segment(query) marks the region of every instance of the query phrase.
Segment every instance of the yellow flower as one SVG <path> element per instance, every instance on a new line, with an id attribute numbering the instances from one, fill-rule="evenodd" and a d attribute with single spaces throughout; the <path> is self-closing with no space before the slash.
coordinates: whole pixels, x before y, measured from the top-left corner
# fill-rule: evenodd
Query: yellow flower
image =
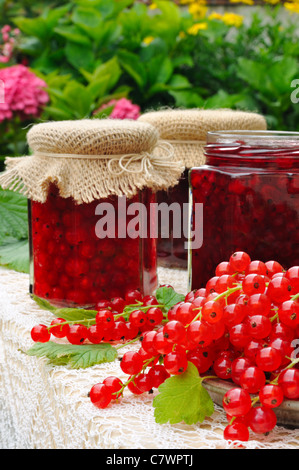
<path id="1" fill-rule="evenodd" d="M 197 23 L 190 27 L 187 31 L 190 35 L 197 35 L 199 30 L 206 30 L 208 26 L 207 23 L 203 22 L 201 23 Z"/>
<path id="2" fill-rule="evenodd" d="M 186 35 L 184 31 L 180 31 L 178 37 L 179 35 L 179 38 L 183 39 L 187 36 Z"/>
<path id="3" fill-rule="evenodd" d="M 240 27 L 243 23 L 243 16 L 233 13 L 224 13 L 222 20 L 226 25 L 231 26 Z"/>
<path id="4" fill-rule="evenodd" d="M 155 38 L 152 36 L 148 36 L 144 38 L 143 41 L 145 44 L 149 45 Z"/>
<path id="5" fill-rule="evenodd" d="M 243 3 L 249 5 L 253 5 L 255 4 L 254 0 L 230 0 L 230 3 Z"/>
<path id="6" fill-rule="evenodd" d="M 293 2 L 288 2 L 284 3 L 284 7 L 288 10 L 293 13 L 299 13 L 299 2 L 297 1 Z"/>
<path id="7" fill-rule="evenodd" d="M 153 3 L 149 5 L 149 8 L 152 9 L 157 9 L 157 4 L 153 2 Z"/>
<path id="8" fill-rule="evenodd" d="M 216 12 L 212 12 L 208 17 L 208 19 L 213 20 L 222 20 L 222 16 L 221 14 Z"/>
<path id="9" fill-rule="evenodd" d="M 264 0 L 265 3 L 269 3 L 270 4 L 275 5 L 281 2 L 279 1 L 281 0 Z"/>
<path id="10" fill-rule="evenodd" d="M 194 19 L 201 19 L 205 17 L 207 10 L 207 8 L 204 3 L 192 3 L 189 7 L 189 11 L 191 15 L 192 15 Z"/>

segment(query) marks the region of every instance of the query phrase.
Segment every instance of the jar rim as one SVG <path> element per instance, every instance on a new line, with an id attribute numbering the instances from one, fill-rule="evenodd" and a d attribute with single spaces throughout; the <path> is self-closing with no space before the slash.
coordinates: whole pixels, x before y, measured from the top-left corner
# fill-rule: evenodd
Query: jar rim
<path id="1" fill-rule="evenodd" d="M 228 138 L 255 138 L 261 139 L 264 141 L 268 139 L 282 140 L 289 138 L 288 140 L 294 140 L 299 141 L 299 132 L 295 131 L 287 131 L 265 130 L 241 130 L 237 129 L 235 130 L 230 130 L 208 131 L 207 134 L 207 143 L 209 143 L 210 139 L 223 137 Z"/>

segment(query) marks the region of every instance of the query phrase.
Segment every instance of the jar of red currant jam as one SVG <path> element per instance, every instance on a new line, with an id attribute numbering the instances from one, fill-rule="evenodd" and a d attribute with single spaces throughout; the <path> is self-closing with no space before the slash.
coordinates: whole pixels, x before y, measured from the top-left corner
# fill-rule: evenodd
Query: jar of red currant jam
<path id="1" fill-rule="evenodd" d="M 119 296 L 123 297 L 129 289 L 138 289 L 146 295 L 152 294 L 157 285 L 156 254 L 156 240 L 149 230 L 153 223 L 150 219 L 151 205 L 155 203 L 155 194 L 157 190 L 175 182 L 180 176 L 181 168 L 171 164 L 169 149 L 165 149 L 164 158 L 154 158 L 152 152 L 158 141 L 158 131 L 149 124 L 123 120 L 102 120 L 92 119 L 38 124 L 32 127 L 26 136 L 33 155 L 7 161 L 7 170 L 2 176 L 1 184 L 7 188 L 16 188 L 29 198 L 29 217 L 31 281 L 30 289 L 33 294 L 60 306 L 94 307 L 99 301 Z"/>
<path id="2" fill-rule="evenodd" d="M 266 130 L 266 122 L 264 117 L 258 114 L 225 109 L 211 110 L 196 109 L 186 110 L 178 109 L 174 110 L 163 110 L 145 113 L 138 120 L 149 123 L 159 129 L 160 139 L 169 143 L 173 146 L 176 159 L 182 161 L 184 165 L 184 170 L 178 183 L 174 186 L 157 193 L 157 199 L 160 215 L 158 229 L 157 252 L 159 265 L 165 267 L 187 269 L 188 260 L 189 201 L 189 190 L 188 173 L 190 168 L 201 166 L 205 161 L 204 148 L 207 132 L 215 130 L 248 129 Z M 168 210 L 170 214 L 169 218 L 163 215 Z"/>
<path id="3" fill-rule="evenodd" d="M 276 260 L 286 269 L 291 266 L 299 264 L 299 133 L 291 132 L 259 131 L 239 131 L 228 132 L 209 132 L 205 149 L 206 165 L 191 169 L 189 175 L 192 205 L 191 228 L 201 234 L 195 244 L 190 240 L 189 268 L 190 286 L 193 289 L 204 286 L 210 277 L 215 276 L 215 268 L 221 262 L 229 259 L 234 251 L 246 251 L 253 260 L 269 261 Z M 202 206 L 202 216 L 196 221 L 196 211 L 200 211 Z"/>

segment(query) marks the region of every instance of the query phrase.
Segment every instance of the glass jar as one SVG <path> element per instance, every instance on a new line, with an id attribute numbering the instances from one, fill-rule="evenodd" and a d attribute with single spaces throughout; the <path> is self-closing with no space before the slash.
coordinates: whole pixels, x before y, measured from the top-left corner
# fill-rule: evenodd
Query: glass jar
<path id="1" fill-rule="evenodd" d="M 215 275 L 215 268 L 221 261 L 227 261 L 232 253 L 239 250 L 248 252 L 252 260 L 270 261 L 275 259 L 286 269 L 292 265 L 299 265 L 299 133 L 293 132 L 257 131 L 208 132 L 205 150 L 206 164 L 199 168 L 192 168 L 189 173 L 190 196 L 192 207 L 191 224 L 190 228 L 193 233 L 201 225 L 203 237 L 200 246 L 195 247 L 190 240 L 189 263 L 189 288 L 194 289 L 204 286 L 209 279 Z M 196 222 L 196 212 L 202 204 L 203 214 L 201 220 Z"/>
<path id="2" fill-rule="evenodd" d="M 162 141 L 170 143 L 174 150 L 174 160 L 183 162 L 184 168 L 179 183 L 157 193 L 157 203 L 167 205 L 171 218 L 168 226 L 168 220 L 161 215 L 158 226 L 159 232 L 157 244 L 158 265 L 162 267 L 188 269 L 188 234 L 189 210 L 189 190 L 188 173 L 190 168 L 199 167 L 205 163 L 204 149 L 207 132 L 216 130 L 249 129 L 266 130 L 266 119 L 259 114 L 227 109 L 205 109 L 195 108 L 193 109 L 167 109 L 146 112 L 139 117 L 138 122 L 146 122 L 156 127 Z"/>
<path id="3" fill-rule="evenodd" d="M 156 204 L 156 191 L 176 185 L 182 171 L 182 165 L 173 163 L 171 150 L 164 146 L 162 155 L 158 158 L 152 153 L 158 142 L 158 131 L 150 124 L 127 120 L 87 119 L 83 120 L 41 123 L 34 126 L 27 132 L 27 141 L 33 155 L 6 160 L 6 170 L 0 177 L 2 188 L 18 191 L 26 195 L 29 201 L 30 271 L 30 292 L 56 305 L 67 307 L 94 307 L 97 302 L 118 296 L 123 297 L 128 289 L 139 289 L 145 295 L 151 295 L 157 286 L 156 255 L 157 225 L 155 217 L 151 217 L 152 209 Z"/>
<path id="4" fill-rule="evenodd" d="M 188 209 L 189 195 L 188 170 L 185 170 L 181 177 L 179 182 L 176 186 L 165 191 L 157 191 L 157 203 L 160 207 L 162 203 L 170 209 L 173 207 L 173 211 L 169 210 L 169 218 L 166 218 L 161 215 L 158 226 L 157 253 L 159 265 L 165 267 L 187 268 L 188 250 L 187 251 L 188 239 L 188 227 L 189 213 Z M 179 217 L 179 222 L 176 217 Z"/>
<path id="5" fill-rule="evenodd" d="M 130 199 L 115 196 L 78 205 L 73 199 L 60 197 L 57 187 L 51 185 L 46 203 L 29 201 L 30 239 L 30 292 L 61 306 L 92 306 L 101 300 L 107 300 L 117 296 L 124 297 L 128 289 L 140 289 L 145 295 L 151 294 L 157 285 L 156 264 L 156 239 L 140 236 L 139 223 L 135 221 L 133 229 L 129 228 L 134 216 L 128 214 L 131 204 L 140 203 L 149 211 L 149 205 L 155 202 L 155 196 L 150 190 L 146 189 Z M 101 223 L 101 217 L 106 211 L 105 220 Z"/>

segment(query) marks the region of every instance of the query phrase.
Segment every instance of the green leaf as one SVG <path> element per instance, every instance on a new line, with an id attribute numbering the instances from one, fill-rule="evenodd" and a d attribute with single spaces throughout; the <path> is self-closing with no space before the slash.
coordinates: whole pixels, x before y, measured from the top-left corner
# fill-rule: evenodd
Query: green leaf
<path id="1" fill-rule="evenodd" d="M 97 312 L 96 310 L 77 308 L 58 308 L 54 306 L 49 302 L 37 296 L 31 295 L 32 299 L 36 302 L 39 307 L 45 310 L 52 312 L 56 317 L 65 319 L 67 321 L 74 321 L 78 322 L 83 323 L 83 320 L 91 320 L 95 319 Z M 91 322 L 86 322 L 89 323 Z"/>
<path id="2" fill-rule="evenodd" d="M 77 69 L 83 68 L 87 69 L 91 68 L 95 60 L 94 54 L 90 45 L 79 44 L 75 42 L 68 40 L 65 47 L 65 55 L 68 61 L 71 65 Z"/>
<path id="3" fill-rule="evenodd" d="M 5 243 L 6 237 L 11 237 L 19 240 L 28 238 L 28 215 L 27 198 L 20 194 L 9 190 L 4 190 L 0 187 L 0 243 Z"/>
<path id="4" fill-rule="evenodd" d="M 61 25 L 54 28 L 55 33 L 73 42 L 75 42 L 79 44 L 87 46 L 91 44 L 90 41 L 86 35 L 81 32 L 81 31 L 76 25 L 64 26 Z"/>
<path id="5" fill-rule="evenodd" d="M 164 424 L 168 422 L 172 424 L 183 422 L 189 425 L 199 422 L 203 422 L 205 418 L 211 416 L 214 411 L 214 405 L 212 400 L 206 389 L 202 385 L 203 378 L 200 377 L 197 368 L 189 361 L 187 370 L 183 374 L 172 376 L 159 386 L 159 394 L 153 399 L 154 413 L 155 419 L 158 424 Z"/>
<path id="6" fill-rule="evenodd" d="M 50 341 L 46 343 L 36 343 L 25 353 L 30 356 L 46 357 L 51 365 L 61 365 L 68 366 L 73 369 L 86 368 L 94 366 L 94 365 L 114 361 L 117 356 L 117 350 L 107 343 L 96 344 L 84 344 L 80 345 L 62 344 Z"/>
<path id="7" fill-rule="evenodd" d="M 157 300 L 159 305 L 163 304 L 165 308 L 167 312 L 171 307 L 184 300 L 185 296 L 174 291 L 174 289 L 170 287 L 161 287 L 156 290 L 155 296 Z"/>
<path id="8" fill-rule="evenodd" d="M 29 273 L 29 246 L 28 239 L 24 240 L 16 241 L 9 243 L 0 246 L 0 263 L 1 265 L 14 270 L 18 272 Z"/>
<path id="9" fill-rule="evenodd" d="M 136 54 L 123 50 L 118 52 L 119 61 L 121 65 L 126 71 L 134 80 L 141 89 L 144 88 L 147 82 L 147 76 L 145 68 Z"/>

